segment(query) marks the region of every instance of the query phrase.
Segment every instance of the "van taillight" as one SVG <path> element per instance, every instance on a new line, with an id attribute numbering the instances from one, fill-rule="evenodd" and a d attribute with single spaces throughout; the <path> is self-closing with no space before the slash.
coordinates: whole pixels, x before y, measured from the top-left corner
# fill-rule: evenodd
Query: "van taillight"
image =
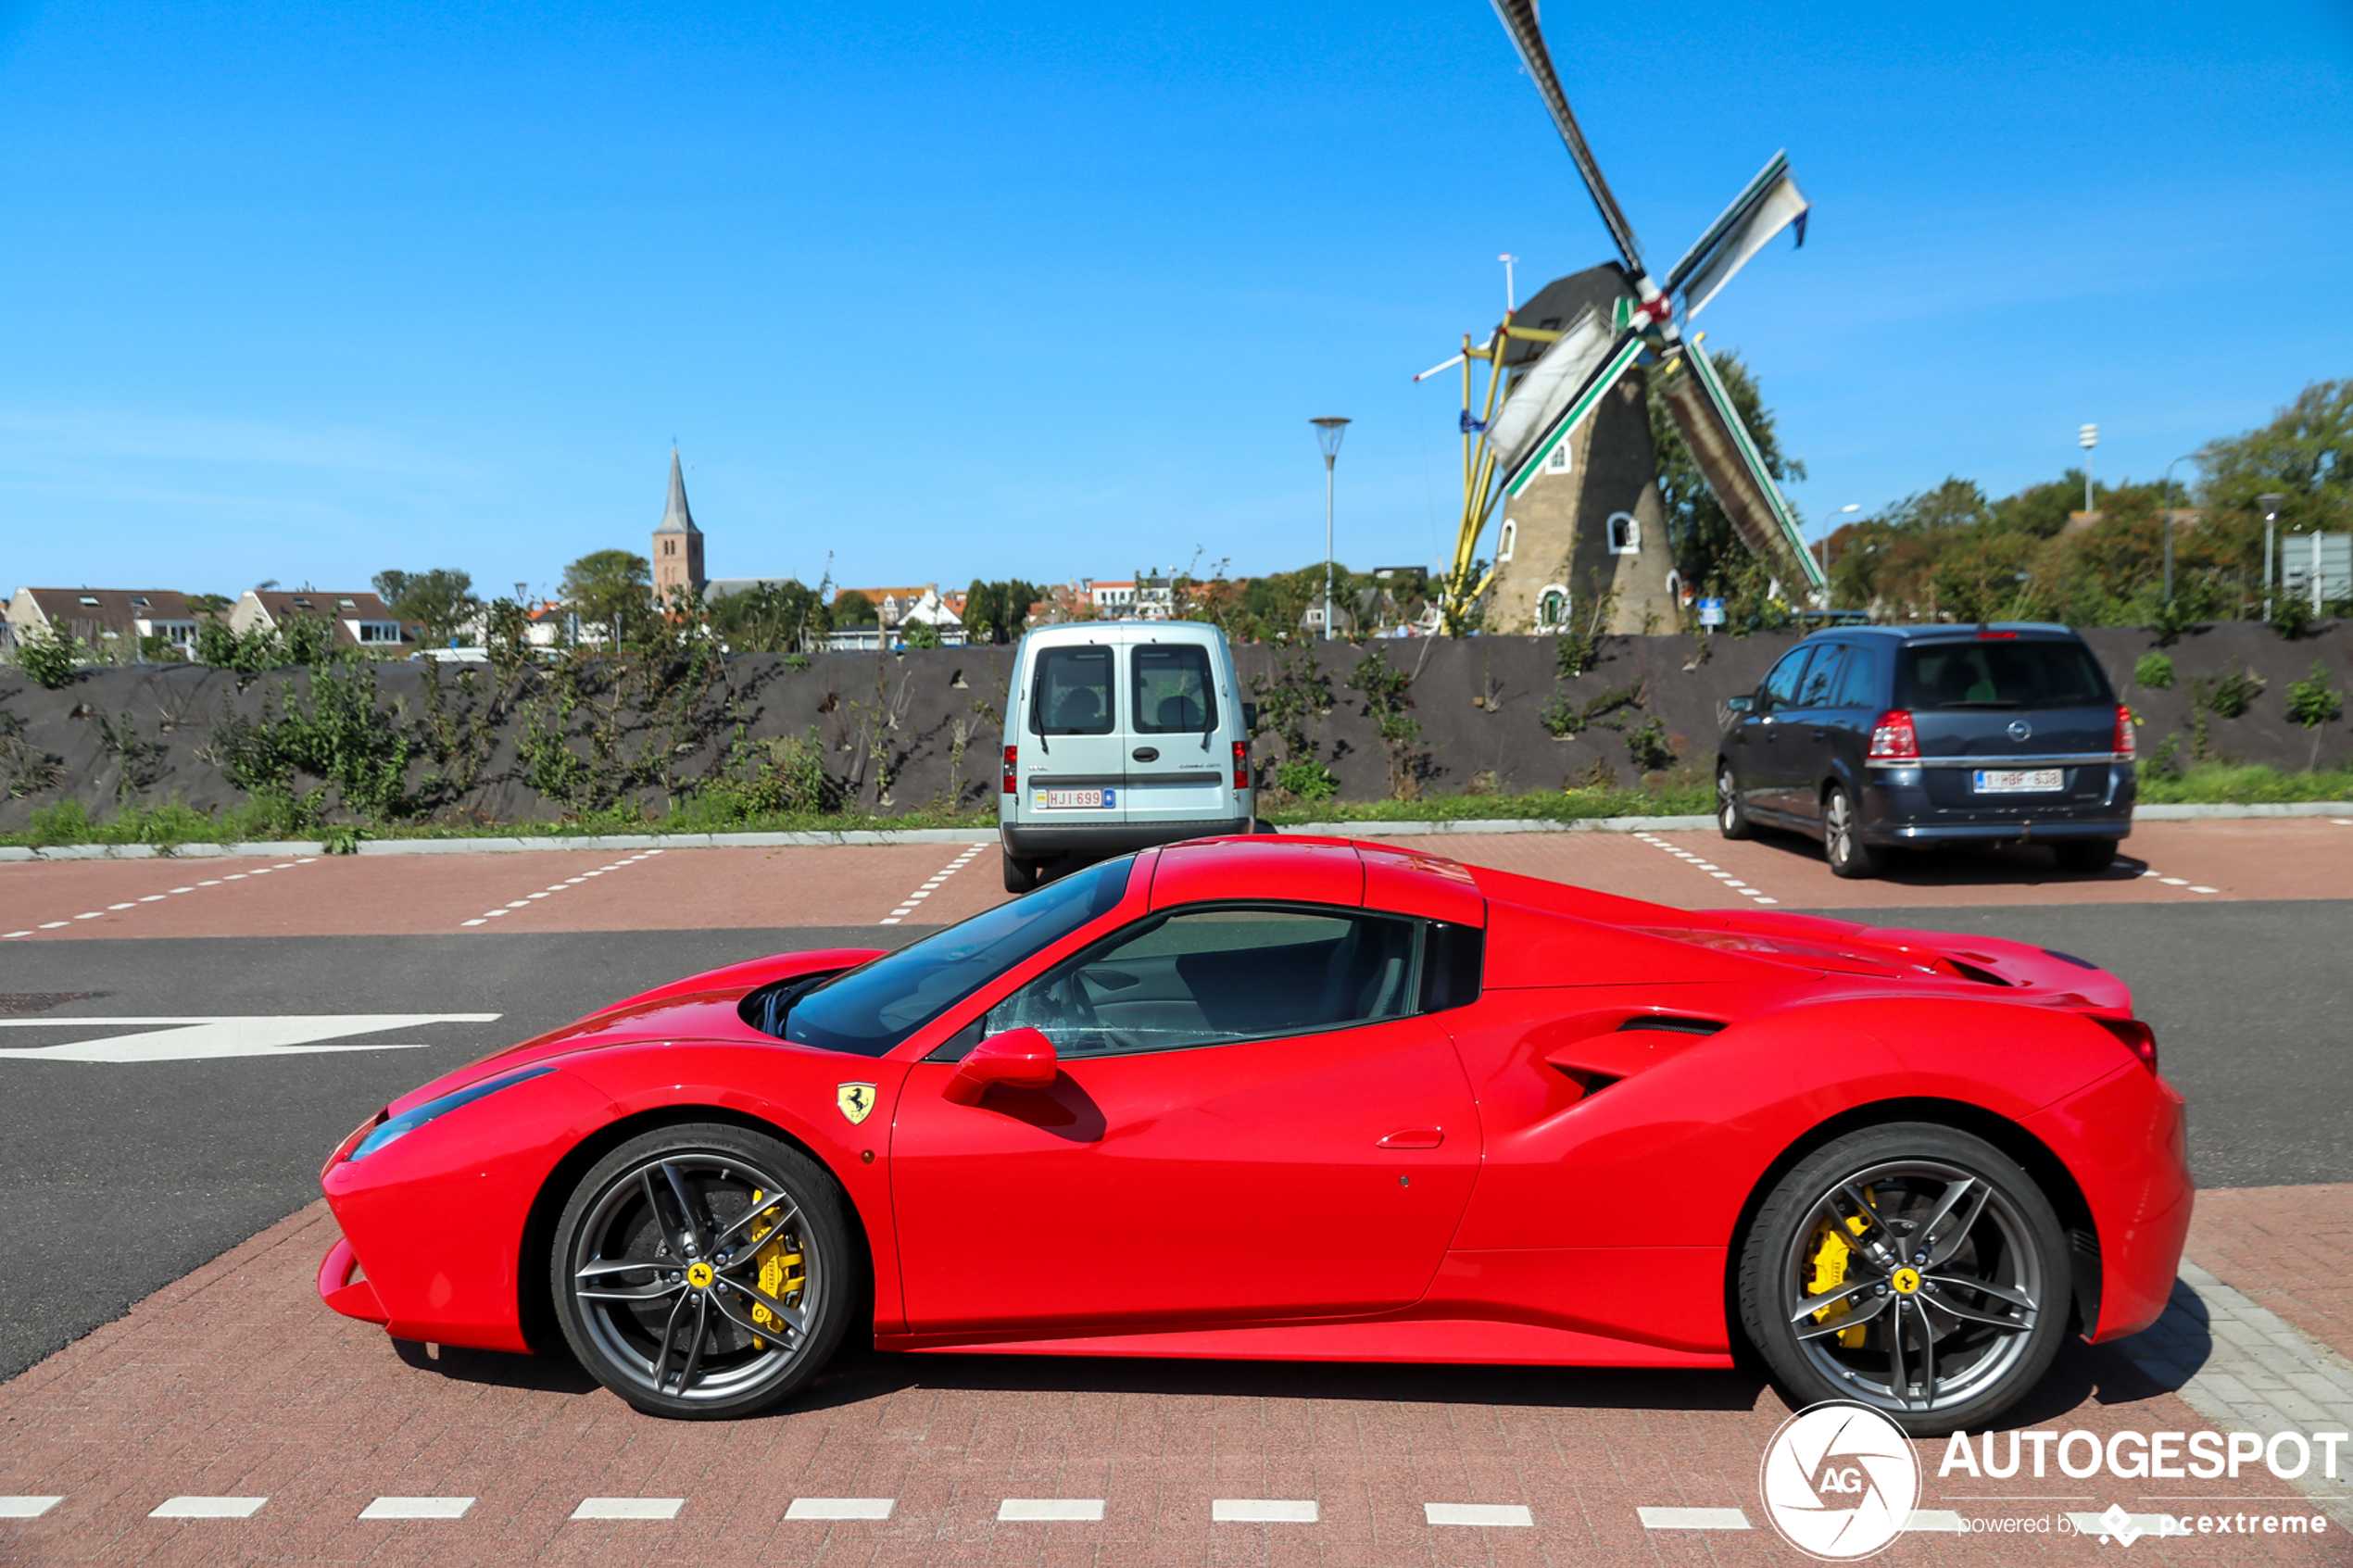
<path id="1" fill-rule="evenodd" d="M 1247 743 L 1238 740 L 1232 743 L 1233 765 L 1233 786 L 1238 792 L 1250 788 L 1250 775 Z"/>
<path id="2" fill-rule="evenodd" d="M 1867 755 L 1868 761 L 1918 759 L 1920 754 L 1912 715 L 1907 710 L 1890 710 L 1881 715 L 1874 723 Z"/>
<path id="3" fill-rule="evenodd" d="M 2120 704 L 2117 709 L 2114 751 L 2120 758 L 2130 759 L 2136 755 L 2136 741 L 2133 718 L 2129 708 Z"/>
<path id="4" fill-rule="evenodd" d="M 2115 1036 L 2152 1073 L 2158 1072 L 2158 1051 L 2153 1031 L 2149 1024 L 2136 1019 L 2118 1019 L 2101 1017 L 2092 1020 Z"/>
<path id="5" fill-rule="evenodd" d="M 1009 795 L 1017 793 L 1017 746 L 1009 745 L 1003 747 L 1002 793 Z"/>

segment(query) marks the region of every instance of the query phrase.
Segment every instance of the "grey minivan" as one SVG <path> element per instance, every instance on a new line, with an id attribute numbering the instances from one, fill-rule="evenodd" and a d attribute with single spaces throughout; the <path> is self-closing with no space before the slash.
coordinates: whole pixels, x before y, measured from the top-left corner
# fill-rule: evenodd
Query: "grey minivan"
<path id="1" fill-rule="evenodd" d="M 2020 623 L 1840 628 L 1810 635 L 1775 664 L 1753 695 L 1733 697 L 1718 746 L 1717 793 L 1718 827 L 1726 838 L 1745 838 L 1759 825 L 1791 828 L 1822 839 L 1832 872 L 1844 878 L 1872 875 L 1888 847 L 2048 841 L 2063 869 L 2089 872 L 2107 869 L 2128 833 L 2136 792 L 2133 725 L 2090 648 L 2062 624 Z"/>

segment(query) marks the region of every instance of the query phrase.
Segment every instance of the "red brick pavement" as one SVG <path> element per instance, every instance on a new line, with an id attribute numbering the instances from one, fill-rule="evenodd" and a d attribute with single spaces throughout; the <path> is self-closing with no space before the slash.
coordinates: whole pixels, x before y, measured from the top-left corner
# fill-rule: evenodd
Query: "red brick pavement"
<path id="1" fill-rule="evenodd" d="M 2312 1338 L 2353 1360 L 2353 1183 L 2279 1187 L 2209 1190 L 2199 1194 L 2187 1250 L 2195 1261 Z"/>
<path id="2" fill-rule="evenodd" d="M 1772 1389 L 1747 1374 L 856 1355 L 783 1413 L 735 1424 L 671 1424 L 640 1417 L 558 1361 L 460 1352 L 400 1354 L 377 1330 L 330 1315 L 312 1296 L 311 1273 L 335 1232 L 321 1205 L 308 1206 L 0 1388 L 0 1495 L 64 1495 L 42 1520 L 0 1522 L 0 1561 L 44 1563 L 627 1563 L 1380 1565 L 1799 1562 L 1766 1528 L 1755 1480 L 1761 1449 L 1786 1411 Z M 2197 1430 L 2208 1424 L 2109 1351 L 2076 1346 L 2019 1418 L 2034 1428 Z M 1988 1518 L 2145 1506 L 2127 1482 L 1936 1480 L 1942 1444 L 1921 1443 L 1928 1506 Z M 2092 1543 L 2056 1533 L 1999 1537 L 1919 1535 L 1896 1543 L 1883 1561 L 1942 1564 L 2090 1559 Z M 2323 1537 L 2198 1537 L 2143 1543 L 2141 1556 L 2214 1563 L 2345 1562 L 2343 1524 Z M 1209 1506 L 1218 1497 L 1316 1499 L 1324 1515 L 1316 1524 L 1213 1524 Z M 1649 1533 L 1634 1512 L 1642 1505 L 1743 1508 L 1758 1527 L 1747 1533 Z M 1423 1522 L 1424 1501 L 1518 1503 L 1533 1510 L 1534 1529 L 1435 1528 Z M 996 1504 L 1008 1497 L 1097 1497 L 1108 1503 L 1102 1523 L 1000 1524 Z M 384 1523 L 356 1517 L 374 1496 L 476 1496 L 464 1520 Z M 267 1497 L 251 1520 L 157 1521 L 146 1516 L 160 1499 L 182 1494 Z M 684 1498 L 674 1522 L 567 1522 L 586 1496 Z M 895 1498 L 888 1521 L 786 1521 L 795 1496 Z M 2163 1482 L 2168 1499 L 2209 1498 L 2217 1513 L 2257 1506 L 2225 1500 L 2284 1486 Z"/>

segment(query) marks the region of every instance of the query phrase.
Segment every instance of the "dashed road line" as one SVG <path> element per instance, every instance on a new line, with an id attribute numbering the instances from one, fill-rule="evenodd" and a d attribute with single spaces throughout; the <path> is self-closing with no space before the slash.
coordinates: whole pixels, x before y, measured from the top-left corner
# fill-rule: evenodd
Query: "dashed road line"
<path id="1" fill-rule="evenodd" d="M 975 844 L 955 859 L 878 922 L 883 925 L 900 924 L 907 916 L 913 913 L 951 876 L 965 866 L 987 847 L 987 844 Z"/>
<path id="2" fill-rule="evenodd" d="M 377 1497 L 358 1514 L 361 1520 L 397 1520 L 463 1519 L 477 1500 L 475 1497 Z"/>
<path id="3" fill-rule="evenodd" d="M 788 1506 L 785 1517 L 788 1520 L 888 1520 L 895 1510 L 895 1498 L 798 1498 Z"/>
<path id="4" fill-rule="evenodd" d="M 1099 1499 L 1007 1499 L 1001 1500 L 996 1517 L 1000 1522 L 1034 1522 L 1050 1521 L 1101 1522 L 1105 1518 L 1105 1500 Z"/>
<path id="5" fill-rule="evenodd" d="M 36 1519 L 42 1517 L 64 1499 L 62 1496 L 0 1496 L 0 1519 Z"/>
<path id="6" fill-rule="evenodd" d="M 2204 895 L 2217 894 L 2220 890 L 2216 887 L 2191 884 L 2187 879 L 2164 875 L 2154 867 L 2145 867 L 2139 874 L 2140 880 L 2155 879 L 2164 885 L 2184 888 L 2193 893 Z"/>
<path id="7" fill-rule="evenodd" d="M 1698 1530 L 1745 1531 L 1753 1528 L 1744 1512 L 1738 1508 L 1642 1507 L 1637 1510 L 1641 1522 L 1646 1530 Z"/>
<path id="8" fill-rule="evenodd" d="M 1315 1499 L 1221 1499 L 1213 1500 L 1212 1522 L 1226 1523 L 1320 1523 L 1319 1504 Z"/>
<path id="9" fill-rule="evenodd" d="M 70 918 L 43 922 L 36 926 L 0 934 L 0 941 L 30 936 L 43 931 L 65 928 L 75 922 L 104 918 L 107 914 L 132 910 L 140 905 L 167 901 L 172 897 L 194 893 L 200 888 L 219 886 L 228 883 L 315 863 L 319 858 L 314 855 L 221 878 L 206 880 L 189 885 L 171 888 L 165 893 L 146 896 L 132 900 L 112 904 L 103 909 L 76 914 Z"/>
<path id="10" fill-rule="evenodd" d="M 590 1497 L 583 1499 L 568 1518 L 576 1521 L 598 1520 L 669 1520 L 676 1518 L 686 1499 L 679 1498 L 642 1498 Z"/>
<path id="11" fill-rule="evenodd" d="M 1491 1505 L 1429 1502 L 1424 1504 L 1425 1522 L 1432 1526 L 1533 1527 L 1532 1510 L 1523 1505 Z"/>
<path id="12" fill-rule="evenodd" d="M 495 919 L 502 918 L 514 911 L 531 908 L 535 902 L 583 884 L 591 880 L 664 853 L 661 848 L 651 848 L 592 871 L 585 872 L 484 912 L 480 916 L 460 921 L 461 927 L 479 927 Z"/>
<path id="13" fill-rule="evenodd" d="M 1726 887 L 1760 905 L 1774 905 L 1780 902 L 1778 898 L 1767 895 L 1737 876 L 1654 834 L 1641 832 L 1632 835 L 1637 839 L 1663 850 L 1723 883 Z"/>
<path id="14" fill-rule="evenodd" d="M 269 1500 L 267 1497 L 180 1496 L 167 1499 L 151 1512 L 147 1517 L 157 1519 L 242 1519 L 253 1517 Z"/>

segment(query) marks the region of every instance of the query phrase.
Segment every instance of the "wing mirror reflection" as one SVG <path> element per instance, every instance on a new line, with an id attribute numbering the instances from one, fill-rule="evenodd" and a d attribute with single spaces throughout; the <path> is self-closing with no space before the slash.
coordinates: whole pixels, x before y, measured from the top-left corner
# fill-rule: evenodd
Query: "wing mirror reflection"
<path id="1" fill-rule="evenodd" d="M 1755 698 L 1748 695 L 1732 696 L 1727 699 L 1727 706 L 1730 711 L 1736 713 L 1746 713 L 1755 710 Z"/>
<path id="2" fill-rule="evenodd" d="M 1001 1084 L 1019 1088 L 1043 1088 L 1053 1083 L 1059 1072 L 1057 1052 L 1051 1039 L 1037 1028 L 1023 1027 L 1006 1031 L 984 1039 L 964 1057 L 943 1092 L 946 1099 L 965 1105 L 976 1104 L 990 1085 Z"/>

